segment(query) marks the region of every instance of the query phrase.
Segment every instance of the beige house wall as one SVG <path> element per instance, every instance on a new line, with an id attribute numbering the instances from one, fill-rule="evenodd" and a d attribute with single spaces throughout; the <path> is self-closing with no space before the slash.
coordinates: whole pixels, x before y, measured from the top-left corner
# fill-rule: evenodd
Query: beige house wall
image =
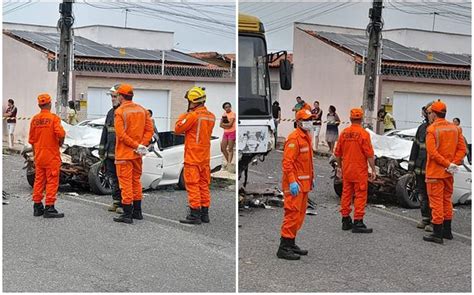
<path id="1" fill-rule="evenodd" d="M 318 100 L 323 111 L 323 119 L 325 119 L 330 105 L 334 105 L 341 120 L 348 121 L 349 117 L 349 110 L 354 107 L 360 107 L 362 103 L 364 76 L 356 76 L 354 73 L 354 61 L 351 56 L 337 49 L 302 31 L 295 27 L 294 33 L 293 74 L 293 88 L 289 91 L 284 91 L 280 92 L 280 105 L 282 109 L 282 118 L 294 119 L 294 114 L 291 110 L 294 106 L 296 102 L 296 96 L 300 96 L 308 103 L 312 105 L 315 100 Z M 293 129 L 293 122 L 282 122 L 278 129 L 278 137 L 286 137 Z M 320 135 L 320 142 L 324 141 L 325 135 L 326 124 L 323 124 Z M 339 130 L 341 130 L 348 125 L 341 125 Z"/>
<path id="2" fill-rule="evenodd" d="M 404 92 L 436 94 L 456 95 L 471 96 L 471 85 L 461 85 L 439 84 L 418 82 L 400 81 L 391 81 L 383 80 L 381 90 L 381 94 L 382 102 L 386 97 L 393 98 L 394 92 Z"/>
<path id="3" fill-rule="evenodd" d="M 37 105 L 37 97 L 39 93 L 45 92 L 50 94 L 52 98 L 53 112 L 56 99 L 57 79 L 57 73 L 48 71 L 47 67 L 48 63 L 46 54 L 31 47 L 8 36 L 3 35 L 3 87 L 2 112 L 6 111 L 8 98 L 13 98 L 18 109 L 17 117 L 31 117 L 40 111 Z M 28 141 L 28 136 L 30 120 L 17 120 L 15 135 L 15 142 L 24 143 Z M 3 140 L 7 139 L 6 121 L 3 119 Z"/>
<path id="4" fill-rule="evenodd" d="M 187 110 L 187 104 L 185 99 L 183 98 L 186 91 L 196 83 L 192 81 L 174 81 L 156 80 L 134 79 L 129 78 L 123 79 L 91 76 L 93 77 L 85 76 L 76 76 L 75 85 L 75 89 L 76 99 L 80 99 L 80 93 L 84 93 L 84 99 L 87 100 L 87 92 L 89 87 L 96 87 L 109 88 L 116 84 L 123 83 L 130 83 L 135 89 L 154 90 L 167 90 L 170 94 L 170 114 L 172 118 L 177 118 L 179 115 Z M 87 118 L 87 108 L 81 108 L 79 115 L 79 120 L 83 120 Z M 170 125 L 174 126 L 176 120 L 172 119 Z"/>

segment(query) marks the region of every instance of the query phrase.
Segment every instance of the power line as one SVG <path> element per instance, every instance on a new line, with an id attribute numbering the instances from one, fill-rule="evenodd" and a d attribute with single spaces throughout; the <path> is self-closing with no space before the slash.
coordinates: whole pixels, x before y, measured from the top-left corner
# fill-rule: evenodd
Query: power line
<path id="1" fill-rule="evenodd" d="M 7 15 L 11 13 L 15 12 L 30 6 L 34 4 L 36 4 L 36 2 L 28 1 L 28 2 L 20 4 L 20 5 L 10 9 L 4 12 L 3 11 L 3 15 Z"/>

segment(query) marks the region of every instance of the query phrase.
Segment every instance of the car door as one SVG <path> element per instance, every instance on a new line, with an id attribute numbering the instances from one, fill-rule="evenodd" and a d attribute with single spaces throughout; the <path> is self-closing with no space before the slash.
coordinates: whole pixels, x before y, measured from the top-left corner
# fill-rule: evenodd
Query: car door
<path id="1" fill-rule="evenodd" d="M 471 189 L 472 177 L 471 166 L 468 162 L 466 157 L 462 166 L 460 166 L 459 171 L 454 176 L 454 188 L 452 200 L 454 204 L 461 203 L 465 203 L 466 201 L 471 199 Z"/>
<path id="2" fill-rule="evenodd" d="M 156 189 L 163 177 L 163 157 L 156 143 L 155 143 L 152 150 L 147 154 L 143 157 L 142 178 L 141 176 L 142 186 L 145 189 Z"/>

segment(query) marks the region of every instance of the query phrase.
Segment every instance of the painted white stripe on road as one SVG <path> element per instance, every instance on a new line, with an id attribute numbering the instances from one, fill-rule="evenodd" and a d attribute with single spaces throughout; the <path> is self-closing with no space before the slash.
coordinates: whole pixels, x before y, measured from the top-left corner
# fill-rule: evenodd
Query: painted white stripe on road
<path id="1" fill-rule="evenodd" d="M 157 216 L 150 214 L 146 213 L 142 213 L 142 215 L 152 218 L 169 222 L 177 224 L 188 227 L 193 227 L 193 225 L 184 224 L 179 222 L 179 221 L 168 219 L 163 217 Z M 67 194 L 63 194 L 62 196 L 67 198 L 76 199 L 82 201 L 99 205 L 107 207 L 111 205 L 99 202 L 81 198 L 73 196 Z"/>
<path id="2" fill-rule="evenodd" d="M 420 221 L 409 217 L 405 216 L 386 210 L 379 208 L 370 206 L 372 207 L 369 207 L 380 212 L 386 213 L 397 217 L 417 223 Z M 471 241 L 473 239 L 469 236 L 463 235 L 463 234 L 452 231 L 452 234 L 456 236 L 461 237 L 463 238 Z"/>

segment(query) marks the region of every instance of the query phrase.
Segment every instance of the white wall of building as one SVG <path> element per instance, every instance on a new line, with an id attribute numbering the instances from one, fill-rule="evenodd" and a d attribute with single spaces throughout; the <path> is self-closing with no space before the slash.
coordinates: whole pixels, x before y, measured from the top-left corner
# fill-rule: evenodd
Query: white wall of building
<path id="1" fill-rule="evenodd" d="M 170 115 L 170 95 L 168 90 L 139 89 L 135 88 L 133 101 L 143 106 L 144 108 L 152 110 L 156 126 L 159 131 L 166 131 L 170 130 L 170 124 L 171 120 Z M 108 88 L 89 87 L 87 93 L 87 119 L 95 119 L 105 117 L 112 106 L 110 95 L 107 94 Z"/>
<path id="2" fill-rule="evenodd" d="M 174 41 L 174 32 L 156 31 L 117 27 L 94 25 L 96 26 L 89 26 L 74 28 L 74 34 L 102 44 L 107 44 L 116 47 L 123 47 L 153 50 L 169 50 L 173 49 Z M 124 41 L 125 40 L 134 40 L 130 42 Z"/>
<path id="3" fill-rule="evenodd" d="M 358 76 L 354 75 L 354 62 L 351 56 L 338 50 L 331 46 L 302 31 L 295 27 L 294 35 L 293 74 L 293 88 L 289 91 L 280 91 L 279 98 L 280 106 L 282 110 L 282 118 L 294 119 L 294 114 L 291 110 L 294 106 L 296 102 L 296 96 L 301 96 L 304 100 L 312 105 L 313 101 L 318 100 L 323 111 L 323 119 L 325 119 L 330 105 L 334 105 L 336 108 L 341 120 L 348 121 L 349 117 L 349 109 L 356 107 L 360 107 L 362 103 L 364 76 Z M 279 125 L 278 136 L 286 137 L 293 129 L 293 122 L 283 122 Z M 323 124 L 320 136 L 320 140 L 324 140 L 326 125 Z M 346 126 L 340 126 L 340 131 L 341 129 Z"/>
<path id="4" fill-rule="evenodd" d="M 216 123 L 213 131 L 213 135 L 217 136 L 221 136 L 223 133 L 223 129 L 219 127 L 220 119 L 224 112 L 222 106 L 224 102 L 230 102 L 232 106 L 232 110 L 237 114 L 236 96 L 236 90 L 235 83 L 209 82 L 196 82 L 195 85 L 197 86 L 204 87 L 207 95 L 206 106 L 216 117 Z"/>
<path id="5" fill-rule="evenodd" d="M 43 53 L 8 36 L 3 35 L 3 102 L 2 108 L 3 112 L 6 110 L 8 98 L 13 98 L 18 109 L 18 117 L 31 117 L 40 111 L 37 105 L 37 97 L 39 93 L 49 93 L 53 99 L 53 112 L 56 99 L 56 95 L 57 72 L 48 72 L 47 66 L 48 64 L 46 54 Z M 14 137 L 22 142 L 27 142 L 29 129 L 30 120 L 17 120 L 17 124 Z M 6 137 L 6 122 L 4 120 L 3 133 L 5 139 Z"/>
<path id="6" fill-rule="evenodd" d="M 434 101 L 440 98 L 446 103 L 448 108 L 446 119 L 450 121 L 455 117 L 460 118 L 463 131 L 463 133 L 469 143 L 471 143 L 471 134 L 472 130 L 471 125 L 471 96 L 450 95 L 426 93 L 395 92 L 393 98 L 393 114 L 397 122 L 397 129 L 406 129 L 418 127 L 421 120 L 420 112 L 421 106 L 425 105 L 431 101 Z M 417 106 L 416 110 L 414 106 Z"/>
<path id="7" fill-rule="evenodd" d="M 471 36 L 467 35 L 448 33 L 424 31 L 423 30 L 403 29 L 395 29 L 393 30 L 389 30 L 383 31 L 383 38 L 396 42 L 405 46 L 419 49 L 429 51 L 450 53 L 459 54 L 471 54 Z"/>

